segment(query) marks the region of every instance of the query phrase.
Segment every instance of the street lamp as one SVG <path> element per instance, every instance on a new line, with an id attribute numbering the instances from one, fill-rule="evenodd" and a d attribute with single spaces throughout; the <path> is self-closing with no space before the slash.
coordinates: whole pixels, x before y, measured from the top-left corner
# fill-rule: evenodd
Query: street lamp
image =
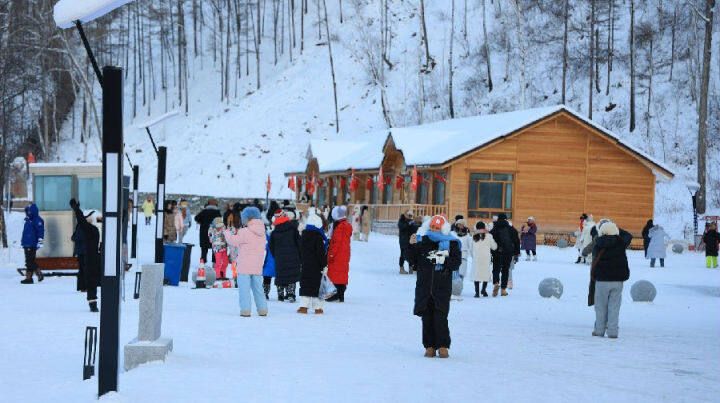
<path id="1" fill-rule="evenodd" d="M 686 185 L 690 193 L 692 199 L 693 215 L 694 228 L 693 237 L 693 245 L 696 245 L 696 240 L 698 233 L 698 225 L 697 202 L 697 193 L 702 185 L 694 181 L 687 181 Z"/>

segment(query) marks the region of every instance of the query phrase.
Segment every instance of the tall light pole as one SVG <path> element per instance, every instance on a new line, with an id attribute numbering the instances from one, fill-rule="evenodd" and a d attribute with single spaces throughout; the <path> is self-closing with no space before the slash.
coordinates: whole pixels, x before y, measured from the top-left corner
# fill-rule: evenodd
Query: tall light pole
<path id="1" fill-rule="evenodd" d="M 123 93 L 122 68 L 107 66 L 100 70 L 83 29 L 82 23 L 91 21 L 131 1 L 132 0 L 112 0 L 96 1 L 91 3 L 81 0 L 61 0 L 54 6 L 54 20 L 59 28 L 64 29 L 73 27 L 77 28 L 97 78 L 102 88 L 102 162 L 103 184 L 102 262 L 100 330 L 98 384 L 98 395 L 101 396 L 109 392 L 118 390 L 120 307 L 122 260 L 121 255 L 122 240 L 121 233 L 124 210 L 123 206 Z"/>
<path id="2" fill-rule="evenodd" d="M 690 193 L 692 199 L 693 215 L 693 220 L 694 226 L 693 237 L 692 241 L 694 246 L 697 247 L 698 227 L 697 199 L 697 194 L 700 188 L 701 187 L 699 183 L 692 181 L 687 181 L 686 185 Z"/>

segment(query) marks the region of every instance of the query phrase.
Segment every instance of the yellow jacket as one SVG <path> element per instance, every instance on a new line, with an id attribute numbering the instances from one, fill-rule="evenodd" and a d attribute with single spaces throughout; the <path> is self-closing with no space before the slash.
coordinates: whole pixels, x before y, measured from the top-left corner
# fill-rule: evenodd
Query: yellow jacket
<path id="1" fill-rule="evenodd" d="M 142 205 L 142 209 L 144 213 L 145 217 L 152 217 L 154 213 L 155 206 L 154 202 L 147 200 L 145 200 Z"/>

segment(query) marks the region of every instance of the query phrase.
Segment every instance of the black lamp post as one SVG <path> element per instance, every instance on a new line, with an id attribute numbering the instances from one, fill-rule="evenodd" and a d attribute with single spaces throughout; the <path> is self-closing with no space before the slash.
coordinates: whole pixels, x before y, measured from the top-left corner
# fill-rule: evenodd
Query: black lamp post
<path id="1" fill-rule="evenodd" d="M 700 184 L 696 182 L 692 182 L 688 181 L 686 185 L 690 193 L 692 199 L 693 215 L 693 222 L 694 226 L 693 235 L 693 245 L 697 247 L 698 225 L 697 200 L 697 194 L 700 188 Z"/>

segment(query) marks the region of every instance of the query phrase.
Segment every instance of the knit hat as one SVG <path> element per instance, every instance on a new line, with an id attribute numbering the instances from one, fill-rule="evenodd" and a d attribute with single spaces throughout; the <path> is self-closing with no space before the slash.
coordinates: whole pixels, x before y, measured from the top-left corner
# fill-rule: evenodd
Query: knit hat
<path id="1" fill-rule="evenodd" d="M 319 215 L 315 214 L 310 214 L 307 219 L 306 224 L 306 225 L 310 225 L 320 229 L 324 226 L 322 220 Z"/>
<path id="2" fill-rule="evenodd" d="M 256 207 L 250 206 L 252 207 L 247 207 L 241 211 L 241 221 L 245 226 L 250 220 L 257 219 L 262 219 L 261 213 L 259 209 Z"/>
<path id="3" fill-rule="evenodd" d="M 463 218 L 459 218 L 461 219 L 456 219 L 455 225 L 460 225 L 467 226 L 467 223 L 465 219 Z"/>
<path id="4" fill-rule="evenodd" d="M 223 219 L 220 217 L 216 217 L 213 221 L 213 226 L 216 228 L 223 228 L 224 226 Z"/>
<path id="5" fill-rule="evenodd" d="M 476 230 L 482 230 L 486 229 L 486 226 L 484 222 L 480 221 L 478 221 L 475 226 Z"/>
<path id="6" fill-rule="evenodd" d="M 600 236 L 608 235 L 611 236 L 619 235 L 619 229 L 616 224 L 608 219 L 603 219 L 596 227 Z"/>
<path id="7" fill-rule="evenodd" d="M 455 220 L 456 222 L 464 219 L 464 216 L 459 214 L 455 216 Z"/>
<path id="8" fill-rule="evenodd" d="M 436 215 L 431 218 L 429 226 L 429 229 L 433 231 L 442 231 L 443 226 L 447 223 L 447 220 L 441 215 Z"/>
<path id="9" fill-rule="evenodd" d="M 499 213 L 498 216 L 498 220 L 507 220 L 508 218 L 506 213 Z"/>
<path id="10" fill-rule="evenodd" d="M 585 213 L 582 213 L 580 217 L 581 220 L 586 220 L 588 217 L 589 216 Z"/>
<path id="11" fill-rule="evenodd" d="M 334 207 L 331 214 L 333 219 L 333 220 L 337 221 L 346 218 L 347 214 L 347 207 L 345 206 L 338 206 Z"/>
<path id="12" fill-rule="evenodd" d="M 526 220 L 531 221 L 535 221 L 535 220 L 534 216 L 531 216 Z"/>

